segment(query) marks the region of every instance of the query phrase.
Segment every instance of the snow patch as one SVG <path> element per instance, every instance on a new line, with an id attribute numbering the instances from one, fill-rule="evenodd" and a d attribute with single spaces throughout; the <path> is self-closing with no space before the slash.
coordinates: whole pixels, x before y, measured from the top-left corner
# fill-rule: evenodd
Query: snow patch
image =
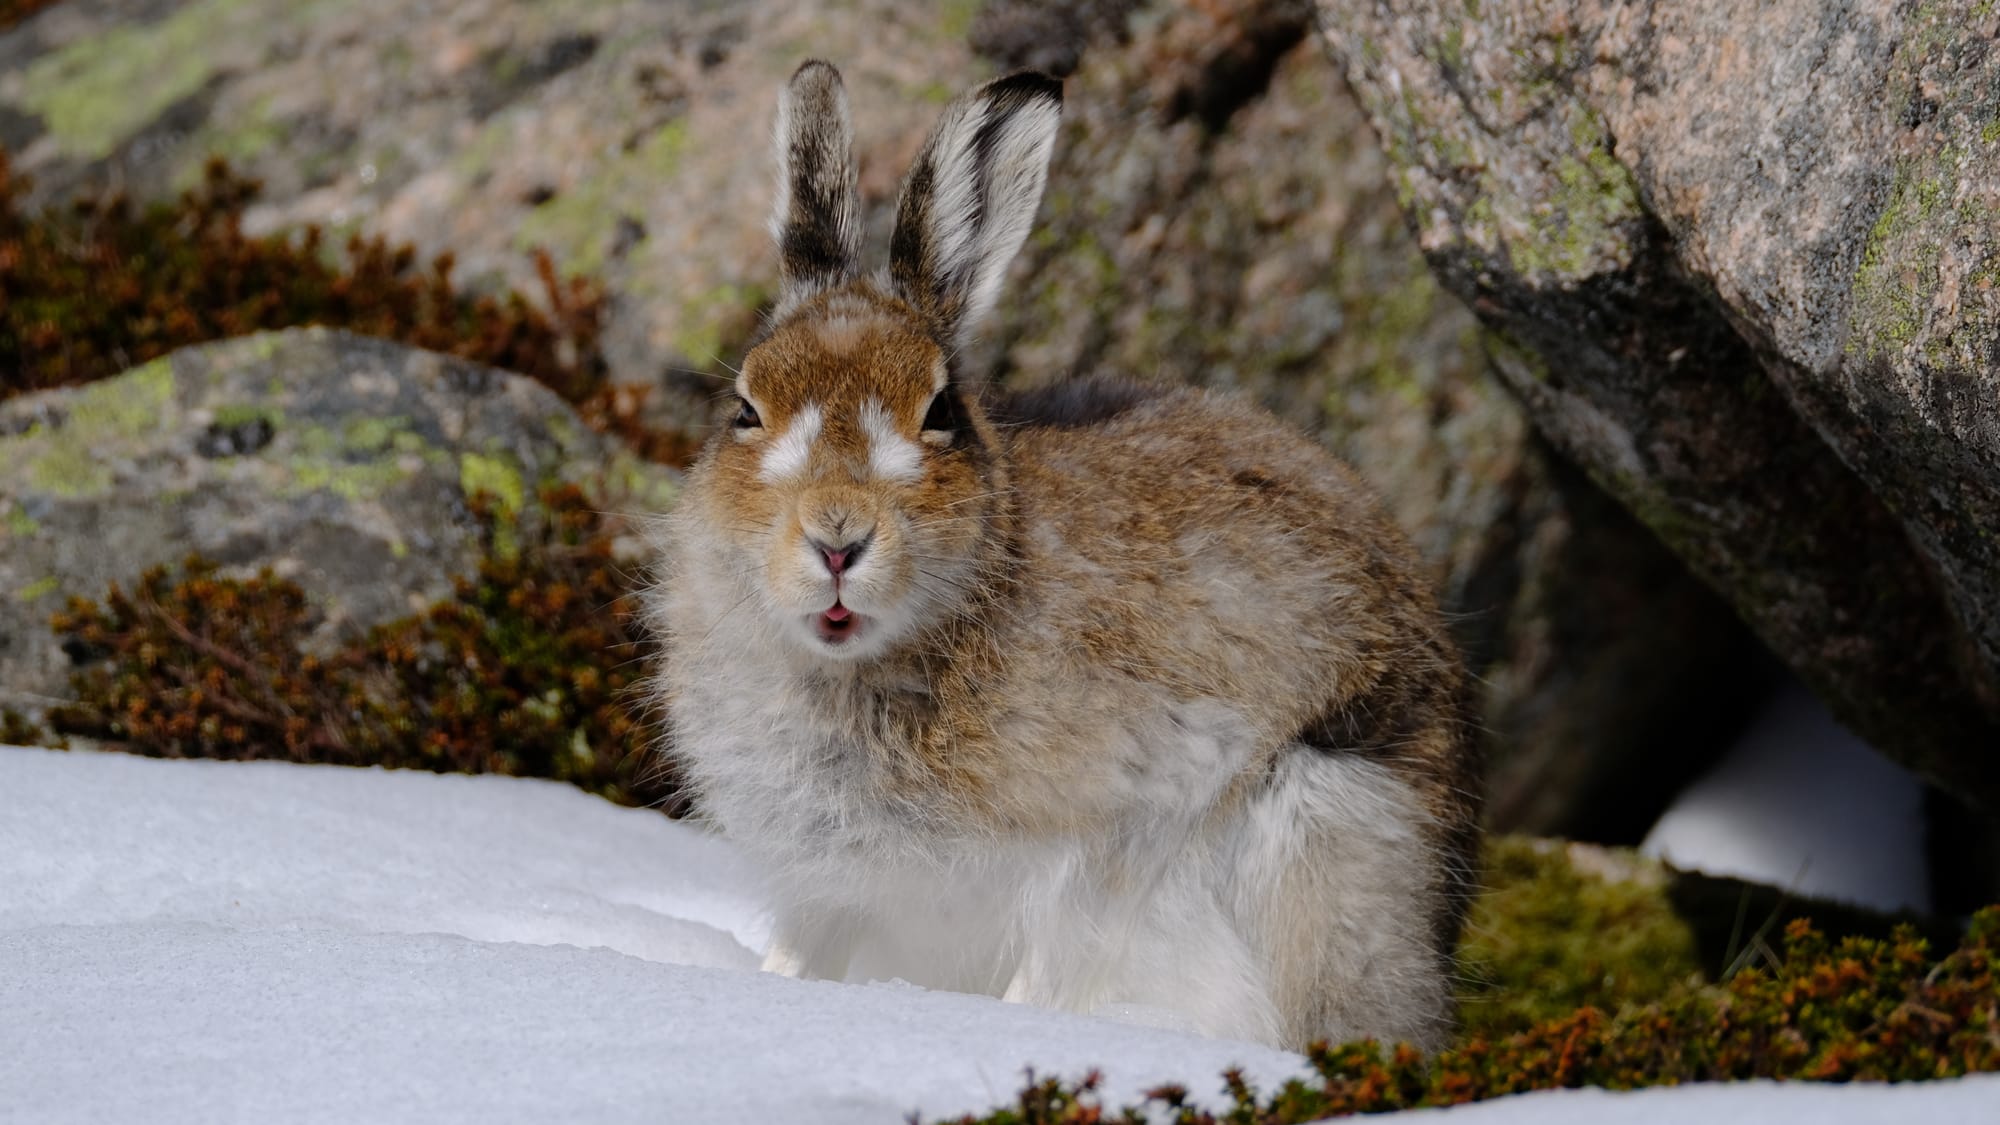
<path id="1" fill-rule="evenodd" d="M 1648 834 L 1640 850 L 1680 868 L 1781 887 L 1797 893 L 1890 911 L 1901 909 L 1929 912 L 1922 783 L 1839 725 L 1805 689 L 1795 683 L 1778 695 L 1721 762 L 1681 794 Z"/>
<path id="2" fill-rule="evenodd" d="M 0 1120 L 55 1125 L 230 1122 L 896 1122 L 983 1112 L 1015 1097 L 1027 1068 L 1073 1078 L 1102 1067 L 1107 1104 L 1128 1104 L 1150 1086 L 1175 1081 L 1214 1098 L 1222 1069 L 1239 1064 L 1265 1090 L 1305 1069 L 1296 1054 L 909 986 L 804 982 L 748 971 L 768 934 L 753 871 L 735 851 L 692 826 L 612 805 L 557 783 L 264 763 L 169 762 L 121 756 L 0 748 Z M 1761 1083 L 1638 1092 L 1562 1091 L 1400 1116 L 1459 1125 L 1720 1125 L 1790 1119 L 1856 1125 L 1922 1120 L 1995 1121 L 2000 1075 L 1892 1088 Z"/>
<path id="3" fill-rule="evenodd" d="M 1111 1095 L 1125 1101 L 1167 1080 L 1218 1094 L 1222 1069 L 1241 1064 L 1261 1083 L 1304 1072 L 1301 1058 L 1282 1051 L 906 986 L 804 982 L 753 972 L 769 931 L 752 867 L 730 847 L 693 827 L 544 781 L 264 763 L 163 761 L 116 755 L 0 748 L 0 1121 L 49 1122 L 831 1121 L 895 1123 L 916 1109 L 935 1117 L 984 1111 L 1014 1095 L 1027 1068 L 1073 1076 L 1103 1066 Z"/>

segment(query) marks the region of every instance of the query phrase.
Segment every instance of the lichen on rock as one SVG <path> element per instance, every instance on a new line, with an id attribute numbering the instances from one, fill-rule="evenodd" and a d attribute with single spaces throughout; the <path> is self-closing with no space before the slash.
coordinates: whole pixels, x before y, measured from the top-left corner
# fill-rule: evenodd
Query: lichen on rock
<path id="1" fill-rule="evenodd" d="M 492 496 L 507 524 L 534 517 L 534 496 L 542 485 L 565 482 L 617 488 L 622 502 L 671 503 L 673 471 L 646 465 L 581 425 L 561 399 L 527 379 L 383 342 L 319 329 L 301 329 L 192 348 L 87 387 L 21 396 L 0 404 L 0 579 L 0 690 L 0 701 L 25 709 L 64 695 L 71 662 L 46 622 L 66 596 L 99 597 L 107 584 L 196 553 L 226 565 L 268 567 L 301 583 L 314 602 L 321 642 L 329 644 L 443 596 L 484 556 L 486 532 L 468 505 L 474 495 Z"/>

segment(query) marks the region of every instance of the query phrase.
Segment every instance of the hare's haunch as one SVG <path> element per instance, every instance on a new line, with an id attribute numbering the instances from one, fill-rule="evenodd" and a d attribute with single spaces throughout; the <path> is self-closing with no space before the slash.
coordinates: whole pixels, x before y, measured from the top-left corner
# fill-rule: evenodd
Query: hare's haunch
<path id="1" fill-rule="evenodd" d="M 1291 1046 L 1365 1036 L 1436 1046 L 1448 1029 L 1451 955 L 1465 904 L 1476 831 L 1476 778 L 1459 704 L 1462 675 L 1413 552 L 1361 483 L 1319 447 L 1251 405 L 1199 391 L 1090 379 L 1010 398 L 968 382 L 954 358 L 993 300 L 1039 204 L 1060 113 L 1060 83 L 1031 73 L 994 80 L 949 105 L 902 186 L 886 274 L 860 268 L 862 232 L 846 94 L 834 67 L 809 61 L 784 90 L 778 114 L 780 298 L 766 334 L 747 352 L 724 425 L 705 448 L 662 535 L 663 574 L 650 608 L 669 652 L 660 678 L 672 747 L 708 817 L 769 867 L 777 925 L 767 968 L 820 978 L 891 978 L 1083 1011 L 1117 1003 L 1161 1010 L 1205 1032 Z"/>

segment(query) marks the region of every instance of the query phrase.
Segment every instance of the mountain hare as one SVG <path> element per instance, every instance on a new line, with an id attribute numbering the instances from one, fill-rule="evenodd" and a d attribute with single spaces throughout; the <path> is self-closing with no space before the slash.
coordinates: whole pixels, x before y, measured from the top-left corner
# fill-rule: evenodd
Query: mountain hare
<path id="1" fill-rule="evenodd" d="M 994 80 L 948 105 L 901 188 L 886 275 L 865 273 L 850 120 L 839 72 L 816 60 L 798 69 L 779 102 L 776 216 L 783 288 L 767 329 L 743 361 L 728 424 L 707 443 L 662 534 L 663 576 L 650 608 L 668 651 L 661 679 L 672 747 L 708 816 L 771 871 L 776 922 L 766 968 L 804 977 L 901 980 L 1078 1011 L 1123 1004 L 1210 1034 L 1289 1046 L 1366 1036 L 1436 1046 L 1449 1028 L 1451 966 L 1476 844 L 1476 777 L 1458 701 L 1463 676 L 1410 547 L 1353 475 L 1316 445 L 1250 404 L 1197 390 L 1088 379 L 1010 398 L 976 385 L 956 359 L 994 297 L 1039 205 L 1060 112 L 1061 84 L 1031 72 Z"/>

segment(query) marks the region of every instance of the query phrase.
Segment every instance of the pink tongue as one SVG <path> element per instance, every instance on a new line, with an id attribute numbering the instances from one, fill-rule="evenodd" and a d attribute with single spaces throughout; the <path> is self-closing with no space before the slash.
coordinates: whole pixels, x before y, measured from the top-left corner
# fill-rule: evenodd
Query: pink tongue
<path id="1" fill-rule="evenodd" d="M 826 619 L 832 622 L 838 622 L 845 621 L 851 615 L 851 611 L 843 605 L 835 604 L 834 606 L 826 610 L 823 615 Z"/>

